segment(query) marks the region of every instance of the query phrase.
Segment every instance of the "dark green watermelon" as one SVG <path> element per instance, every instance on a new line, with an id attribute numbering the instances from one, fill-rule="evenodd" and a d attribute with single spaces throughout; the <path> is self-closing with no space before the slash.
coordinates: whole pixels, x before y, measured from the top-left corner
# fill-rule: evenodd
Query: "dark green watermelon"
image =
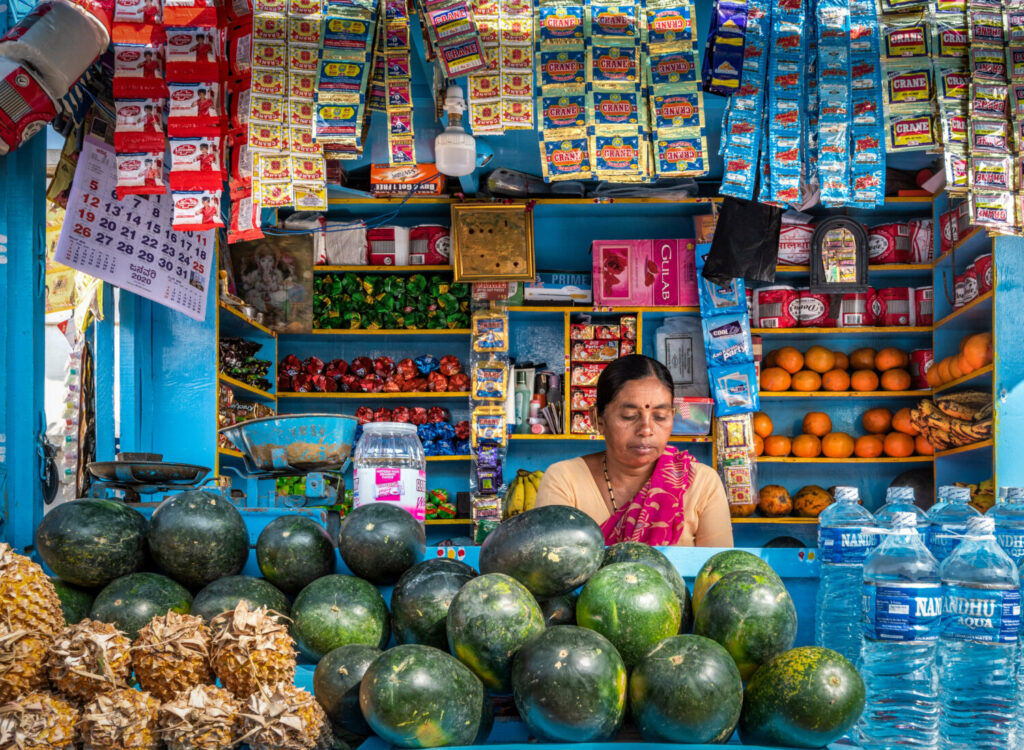
<path id="1" fill-rule="evenodd" d="M 680 633 L 691 631 L 693 618 L 693 609 L 689 590 L 685 581 L 671 562 L 661 551 L 645 543 L 628 541 L 615 544 L 606 549 L 602 566 L 623 562 L 636 562 L 648 565 L 661 573 L 675 593 L 680 604 L 681 616 Z"/>
<path id="2" fill-rule="evenodd" d="M 576 607 L 578 596 L 574 592 L 544 600 L 539 603 L 547 626 L 564 625 L 576 625 Z"/>
<path id="3" fill-rule="evenodd" d="M 249 551 L 249 538 L 245 523 L 237 508 L 221 495 L 204 490 L 190 490 L 167 499 L 157 507 L 151 518 L 148 537 L 151 554 L 157 565 L 172 578 L 187 587 L 197 590 L 220 578 L 238 574 L 247 562 Z"/>
<path id="4" fill-rule="evenodd" d="M 617 651 L 605 637 L 594 631 L 576 626 L 564 625 L 550 628 L 520 648 L 513 661 L 512 680 L 514 700 L 520 716 L 538 739 L 559 742 L 593 742 L 607 740 L 614 736 L 622 722 L 626 708 L 627 671 Z"/>
<path id="5" fill-rule="evenodd" d="M 384 741 L 397 747 L 416 748 L 481 744 L 490 732 L 493 720 L 492 705 L 479 679 L 463 664 L 448 654 L 432 647 L 415 644 L 398 645 L 385 652 L 370 665 L 362 681 L 359 694 L 362 713 L 370 727 Z"/>
<path id="6" fill-rule="evenodd" d="M 336 554 L 330 537 L 324 527 L 311 518 L 301 515 L 280 516 L 268 524 L 259 535 L 256 546 L 257 563 L 263 575 L 268 581 L 287 594 L 295 594 L 316 579 L 334 572 L 336 567 Z"/>
<path id="7" fill-rule="evenodd" d="M 445 558 L 435 558 L 418 564 L 403 573 L 392 593 L 391 602 L 392 631 L 398 644 L 418 644 L 432 646 L 447 651 L 449 647 L 446 626 L 447 615 L 452 600 L 463 585 L 478 574 L 472 567 L 462 562 Z"/>
<path id="8" fill-rule="evenodd" d="M 238 603 L 244 599 L 250 610 L 264 606 L 287 617 L 291 613 L 287 597 L 271 583 L 263 579 L 242 575 L 237 575 L 219 579 L 209 584 L 197 593 L 192 604 L 191 613 L 203 617 L 208 622 L 224 611 L 234 610 Z"/>
<path id="9" fill-rule="evenodd" d="M 730 654 L 714 640 L 694 635 L 678 635 L 661 641 L 642 658 L 629 675 L 629 693 L 631 717 L 645 739 L 650 742 L 696 744 L 724 744 L 732 735 L 739 720 L 743 697 L 743 684 L 738 670 Z"/>
<path id="10" fill-rule="evenodd" d="M 378 649 L 370 646 L 354 644 L 340 647 L 326 654 L 317 664 L 313 678 L 314 695 L 326 713 L 336 733 L 343 732 L 351 735 L 353 740 L 371 735 L 373 731 L 366 722 L 359 707 L 359 697 L 360 683 L 368 667 L 382 652 Z"/>
<path id="11" fill-rule="evenodd" d="M 855 725 L 865 706 L 865 685 L 856 668 L 839 653 L 819 647 L 807 646 L 793 649 L 776 657 L 755 672 L 745 691 L 739 726 L 740 738 L 744 744 L 779 745 L 801 748 L 822 748 L 836 741 Z"/>
<path id="12" fill-rule="evenodd" d="M 423 524 L 402 508 L 382 502 L 374 502 L 354 509 L 346 515 L 339 533 L 338 548 L 345 563 L 355 575 L 377 585 L 390 585 L 396 583 L 404 572 L 423 559 L 425 548 L 425 530 Z"/>
<path id="13" fill-rule="evenodd" d="M 780 537 L 775 537 L 764 544 L 763 548 L 767 549 L 776 548 L 805 548 L 806 546 L 804 542 L 792 536 L 778 536 Z"/>
<path id="14" fill-rule="evenodd" d="M 503 574 L 494 573 L 479 576 L 465 583 L 451 602 L 447 616 L 447 634 L 451 653 L 470 668 L 487 688 L 493 691 L 507 692 L 510 687 L 512 657 L 523 645 L 545 630 L 545 621 L 539 606 L 529 590 L 513 578 Z"/>
<path id="15" fill-rule="evenodd" d="M 52 576 L 50 580 L 54 587 L 60 600 L 63 614 L 65 621 L 68 625 L 73 625 L 88 617 L 93 602 L 95 597 L 95 593 L 86 589 L 68 583 Z"/>
<path id="16" fill-rule="evenodd" d="M 600 567 L 604 552 L 604 538 L 599 526 L 586 514 L 570 506 L 553 505 L 536 508 L 503 521 L 485 540 L 480 550 L 479 565 L 481 573 L 503 573 L 511 576 L 527 587 L 537 599 L 542 600 L 571 592 L 587 581 Z"/>
<path id="17" fill-rule="evenodd" d="M 333 574 L 316 580 L 303 589 L 292 604 L 292 634 L 301 653 L 313 661 L 318 661 L 327 653 L 343 645 L 359 644 L 383 648 L 390 637 L 388 609 L 379 591 L 367 581 L 347 575 Z"/>
<path id="18" fill-rule="evenodd" d="M 154 617 L 172 611 L 182 614 L 190 614 L 192 598 L 188 591 L 168 577 L 152 573 L 135 573 L 115 580 L 106 586 L 95 598 L 90 614 L 90 618 L 113 624 L 128 635 L 133 640 L 137 637 L 138 631 Z"/>
<path id="19" fill-rule="evenodd" d="M 781 580 L 768 563 L 752 553 L 737 549 L 730 549 L 716 554 L 707 560 L 698 573 L 694 581 L 692 604 L 695 613 L 708 591 L 716 582 L 729 573 L 740 570 L 745 570 L 754 572 L 774 578 L 781 584 Z"/>
<path id="20" fill-rule="evenodd" d="M 758 667 L 791 648 L 795 640 L 797 629 L 797 612 L 790 596 L 778 578 L 739 569 L 723 577 L 713 586 L 697 609 L 694 630 L 696 634 L 711 638 L 725 647 L 735 661 L 743 679 L 748 680 Z"/>
<path id="21" fill-rule="evenodd" d="M 139 512 L 119 502 L 87 498 L 59 505 L 48 511 L 34 533 L 35 546 L 42 560 L 60 579 L 75 585 L 91 588 L 101 587 L 120 577 L 138 571 L 144 562 L 147 521 Z"/>
<path id="22" fill-rule="evenodd" d="M 577 625 L 600 632 L 615 646 L 627 668 L 631 669 L 644 654 L 660 641 L 679 632 L 681 617 L 678 599 L 666 580 L 656 569 L 641 563 L 625 562 L 608 565 L 600 569 L 584 586 L 576 605 Z"/>

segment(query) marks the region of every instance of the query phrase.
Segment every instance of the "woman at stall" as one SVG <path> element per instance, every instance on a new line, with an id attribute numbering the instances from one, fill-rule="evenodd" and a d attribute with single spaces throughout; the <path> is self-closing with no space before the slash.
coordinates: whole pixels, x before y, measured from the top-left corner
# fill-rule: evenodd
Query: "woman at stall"
<path id="1" fill-rule="evenodd" d="M 641 355 L 629 355 L 615 360 L 605 368 L 598 379 L 596 403 L 592 415 L 599 433 L 604 436 L 605 451 L 551 464 L 540 484 L 536 505 L 570 505 L 583 511 L 600 524 L 607 544 L 634 540 L 657 546 L 666 545 L 732 547 L 733 541 L 730 514 L 724 488 L 717 473 L 687 452 L 668 445 L 673 422 L 673 381 L 667 368 L 657 360 Z"/>

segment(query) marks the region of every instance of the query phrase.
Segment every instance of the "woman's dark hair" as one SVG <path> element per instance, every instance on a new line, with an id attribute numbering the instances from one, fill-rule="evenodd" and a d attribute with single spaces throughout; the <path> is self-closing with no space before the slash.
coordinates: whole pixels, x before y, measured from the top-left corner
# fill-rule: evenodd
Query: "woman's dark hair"
<path id="1" fill-rule="evenodd" d="M 631 381 L 654 376 L 672 392 L 674 384 L 668 368 L 658 360 L 639 354 L 633 354 L 618 358 L 609 364 L 600 374 L 597 384 L 596 409 L 598 415 L 603 416 L 605 409 L 614 399 L 622 387 Z"/>

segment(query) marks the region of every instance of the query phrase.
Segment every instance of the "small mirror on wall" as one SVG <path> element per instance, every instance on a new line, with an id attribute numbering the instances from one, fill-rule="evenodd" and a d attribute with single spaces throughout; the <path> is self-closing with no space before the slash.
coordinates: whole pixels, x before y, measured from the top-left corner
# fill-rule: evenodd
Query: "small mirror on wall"
<path id="1" fill-rule="evenodd" d="M 813 233 L 810 273 L 810 291 L 816 293 L 863 292 L 868 289 L 868 240 L 866 231 L 861 224 L 847 217 L 832 217 L 819 223 Z"/>

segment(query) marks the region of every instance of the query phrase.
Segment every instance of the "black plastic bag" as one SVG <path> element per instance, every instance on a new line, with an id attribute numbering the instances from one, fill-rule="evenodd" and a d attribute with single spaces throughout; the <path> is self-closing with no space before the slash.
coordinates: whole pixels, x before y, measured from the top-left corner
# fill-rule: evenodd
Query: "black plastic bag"
<path id="1" fill-rule="evenodd" d="M 726 196 L 721 206 L 709 253 L 702 272 L 703 277 L 721 286 L 726 285 L 731 278 L 742 278 L 748 281 L 774 282 L 778 255 L 778 242 L 783 209 L 747 200 Z"/>

